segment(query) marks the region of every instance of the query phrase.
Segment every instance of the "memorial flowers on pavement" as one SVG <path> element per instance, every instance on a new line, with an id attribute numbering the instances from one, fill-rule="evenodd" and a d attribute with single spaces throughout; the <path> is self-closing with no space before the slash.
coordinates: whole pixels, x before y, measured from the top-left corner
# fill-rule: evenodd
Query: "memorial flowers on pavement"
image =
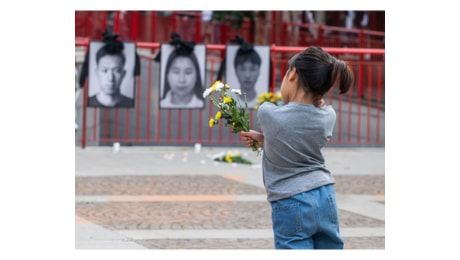
<path id="1" fill-rule="evenodd" d="M 209 88 L 203 92 L 204 99 L 209 98 L 212 103 L 219 109 L 213 118 L 212 116 L 209 121 L 209 126 L 212 127 L 222 122 L 227 127 L 231 127 L 233 134 L 242 131 L 248 132 L 250 129 L 248 107 L 246 99 L 244 99 L 244 108 L 241 104 L 240 96 L 242 94 L 240 89 L 231 89 L 229 85 L 218 80 Z M 252 150 L 260 153 L 261 148 L 258 148 L 258 144 L 256 140 L 253 145 Z"/>
<path id="2" fill-rule="evenodd" d="M 251 164 L 253 163 L 249 160 L 243 157 L 239 151 L 229 151 L 225 153 L 220 153 L 213 156 L 213 160 L 216 161 L 230 163 Z"/>

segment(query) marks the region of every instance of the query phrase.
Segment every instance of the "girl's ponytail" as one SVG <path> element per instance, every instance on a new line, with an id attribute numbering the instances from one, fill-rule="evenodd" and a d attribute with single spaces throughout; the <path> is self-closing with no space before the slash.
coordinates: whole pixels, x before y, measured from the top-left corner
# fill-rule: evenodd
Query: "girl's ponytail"
<path id="1" fill-rule="evenodd" d="M 342 60 L 338 59 L 334 59 L 333 63 L 331 64 L 332 66 L 331 79 L 331 85 L 333 85 L 338 79 L 339 81 L 339 92 L 340 94 L 344 94 L 348 92 L 351 87 L 354 83 L 354 75 L 350 67 Z"/>
<path id="2" fill-rule="evenodd" d="M 354 83 L 354 76 L 352 71 L 348 64 L 344 60 L 337 59 L 326 52 L 322 48 L 315 46 L 311 46 L 304 51 L 293 57 L 289 62 L 289 67 L 295 67 L 299 76 L 300 86 L 304 88 L 306 94 L 311 92 L 314 96 L 321 96 L 328 92 L 333 85 L 339 81 L 339 94 L 345 94 L 349 90 Z"/>

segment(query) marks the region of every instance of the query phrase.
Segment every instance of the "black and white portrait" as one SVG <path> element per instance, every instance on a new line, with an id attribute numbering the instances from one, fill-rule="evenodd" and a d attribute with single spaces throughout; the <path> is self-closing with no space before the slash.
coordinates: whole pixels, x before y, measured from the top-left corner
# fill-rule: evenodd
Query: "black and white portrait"
<path id="1" fill-rule="evenodd" d="M 134 97 L 135 75 L 134 76 L 136 53 L 136 47 L 134 42 L 120 42 L 116 49 L 110 47 L 107 43 L 96 41 L 91 41 L 89 47 L 89 71 L 88 78 L 89 82 L 88 97 L 88 107 L 119 108 L 130 108 L 134 107 Z"/>
<path id="2" fill-rule="evenodd" d="M 269 46 L 259 45 L 255 45 L 251 48 L 247 49 L 243 49 L 238 45 L 227 45 L 226 50 L 225 78 L 227 84 L 229 84 L 231 88 L 240 89 L 242 93 L 246 95 L 247 104 L 250 109 L 253 109 L 257 104 L 259 95 L 269 90 L 270 60 L 270 51 Z"/>
<path id="3" fill-rule="evenodd" d="M 204 108 L 205 102 L 202 94 L 205 88 L 204 84 L 205 76 L 206 48 L 203 44 L 196 45 L 190 50 L 168 44 L 161 44 L 161 57 L 160 66 L 161 68 L 160 108 L 164 109 L 175 108 Z"/>

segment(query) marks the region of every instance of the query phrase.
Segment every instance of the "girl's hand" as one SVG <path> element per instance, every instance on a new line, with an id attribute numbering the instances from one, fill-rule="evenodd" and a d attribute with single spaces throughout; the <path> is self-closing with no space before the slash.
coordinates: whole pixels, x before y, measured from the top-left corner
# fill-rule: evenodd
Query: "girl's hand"
<path id="1" fill-rule="evenodd" d="M 252 130 L 248 131 L 250 132 L 246 132 L 242 131 L 240 132 L 240 136 L 241 140 L 245 143 L 247 147 L 252 148 L 253 148 L 254 142 L 255 141 L 257 141 L 257 146 L 262 148 L 264 140 L 264 136 L 262 133 Z"/>

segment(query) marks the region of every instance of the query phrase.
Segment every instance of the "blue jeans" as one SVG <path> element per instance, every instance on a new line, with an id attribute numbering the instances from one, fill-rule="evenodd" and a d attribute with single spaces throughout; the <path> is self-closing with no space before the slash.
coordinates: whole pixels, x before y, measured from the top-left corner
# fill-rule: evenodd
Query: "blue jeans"
<path id="1" fill-rule="evenodd" d="M 272 218 L 275 246 L 276 249 L 343 249 L 343 241 L 339 233 L 338 211 L 335 196 L 335 192 L 333 184 L 329 184 L 310 191 L 304 192 L 285 199 L 278 200 L 270 203 L 272 208 Z"/>

